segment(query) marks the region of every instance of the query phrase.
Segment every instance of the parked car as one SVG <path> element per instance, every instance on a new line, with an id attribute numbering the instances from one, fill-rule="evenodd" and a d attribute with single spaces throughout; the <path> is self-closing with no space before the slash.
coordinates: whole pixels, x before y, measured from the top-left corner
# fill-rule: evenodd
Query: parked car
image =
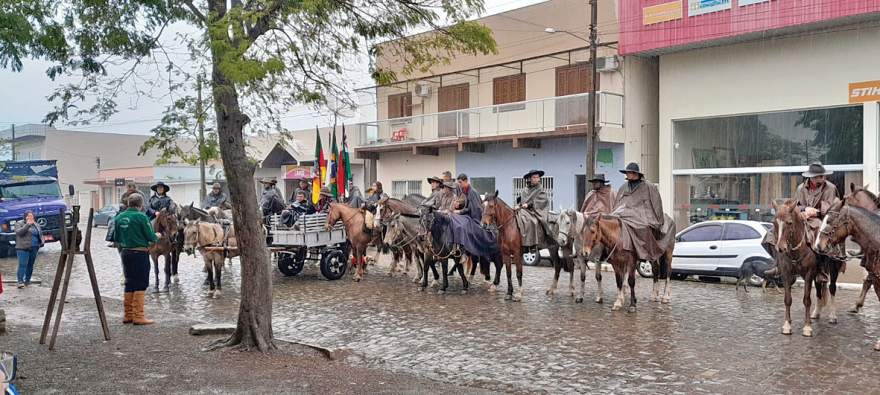
<path id="1" fill-rule="evenodd" d="M 93 227 L 104 226 L 109 226 L 109 220 L 117 215 L 118 208 L 117 206 L 109 205 L 102 208 L 95 213 Z"/>
<path id="2" fill-rule="evenodd" d="M 774 261 L 761 244 L 764 236 L 772 227 L 771 223 L 743 220 L 717 220 L 703 222 L 692 225 L 677 234 L 672 265 L 672 278 L 682 280 L 692 275 L 716 277 L 729 277 L 738 278 L 740 269 L 744 262 L 758 260 L 770 263 Z M 651 277 L 651 265 L 645 261 L 638 266 L 639 274 L 645 277 Z M 748 281 L 754 285 L 761 285 L 761 279 L 755 276 Z"/>

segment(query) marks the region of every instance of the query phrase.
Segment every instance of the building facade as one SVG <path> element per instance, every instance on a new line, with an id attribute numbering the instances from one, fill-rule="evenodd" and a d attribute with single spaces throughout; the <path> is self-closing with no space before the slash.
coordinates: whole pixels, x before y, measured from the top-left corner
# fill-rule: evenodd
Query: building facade
<path id="1" fill-rule="evenodd" d="M 99 170 L 97 177 L 83 181 L 85 184 L 95 187 L 98 191 L 92 204 L 96 208 L 117 205 L 121 196 L 127 189 L 126 183 L 135 182 L 142 193 L 148 200 L 153 193 L 149 188 L 160 180 L 171 188 L 168 194 L 178 205 L 186 205 L 193 204 L 197 207 L 201 207 L 200 191 L 201 185 L 199 170 L 198 166 L 174 165 L 128 167 Z M 210 192 L 210 185 L 215 182 L 219 182 L 228 194 L 222 169 L 217 163 L 206 167 L 207 192 Z"/>
<path id="2" fill-rule="evenodd" d="M 666 13 L 658 13 L 658 1 L 621 2 L 621 49 L 626 55 L 659 58 L 659 184 L 666 211 L 673 214 L 679 227 L 708 219 L 725 218 L 771 220 L 773 200 L 792 197 L 809 162 L 820 161 L 836 173 L 829 179 L 836 184 L 841 195 L 851 184 L 866 185 L 876 193 L 878 185 L 878 141 L 880 86 L 880 2 L 824 0 L 806 2 L 793 0 L 728 0 L 704 9 L 700 1 L 686 0 L 665 3 Z"/>
<path id="3" fill-rule="evenodd" d="M 552 0 L 477 20 L 492 29 L 498 48 L 498 54 L 455 57 L 450 64 L 437 66 L 428 74 L 414 74 L 392 85 L 376 87 L 378 121 L 359 125 L 363 129 L 357 153 L 360 158 L 376 161 L 376 174 L 388 193 L 400 198 L 407 193 L 429 194 L 426 178 L 447 171 L 469 174 L 480 193 L 499 191 L 501 197 L 511 202 L 522 187 L 522 175 L 532 168 L 546 171 L 544 185 L 552 192 L 554 208 L 568 208 L 579 204 L 584 195 L 585 162 L 587 150 L 587 103 L 591 81 L 585 17 L 589 10 L 583 1 Z M 600 35 L 597 121 L 601 143 L 598 148 L 597 169 L 605 172 L 617 187 L 624 179 L 617 171 L 629 161 L 641 162 L 649 177 L 657 176 L 657 61 L 651 58 L 618 56 L 616 46 L 617 2 L 600 0 L 599 24 L 612 26 Z M 379 65 L 393 69 L 400 67 L 392 55 L 376 60 Z M 383 44 L 393 48 L 395 42 Z"/>

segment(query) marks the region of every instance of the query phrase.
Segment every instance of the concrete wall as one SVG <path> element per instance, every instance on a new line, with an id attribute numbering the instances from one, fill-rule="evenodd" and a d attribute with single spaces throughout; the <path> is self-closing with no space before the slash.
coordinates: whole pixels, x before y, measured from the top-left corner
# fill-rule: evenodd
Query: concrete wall
<path id="1" fill-rule="evenodd" d="M 626 81 L 624 85 L 624 112 L 626 161 L 634 161 L 639 163 L 648 180 L 656 181 L 659 175 L 658 158 L 658 109 L 659 77 L 658 62 L 654 59 L 630 56 L 625 58 L 623 64 Z"/>
<path id="2" fill-rule="evenodd" d="M 485 153 L 458 152 L 455 167 L 458 172 L 466 173 L 470 177 L 495 177 L 495 184 L 501 198 L 509 203 L 514 201 L 513 190 L 513 179 L 521 177 L 531 169 L 539 169 L 546 172 L 545 176 L 554 178 L 554 189 L 553 193 L 555 210 L 570 208 L 575 206 L 577 197 L 576 185 L 576 175 L 584 173 L 584 160 L 586 149 L 586 139 L 581 137 L 574 137 L 542 141 L 541 149 L 513 149 L 510 143 L 487 144 Z M 612 149 L 614 160 L 611 166 L 600 166 L 596 172 L 604 172 L 611 179 L 615 189 L 623 184 L 623 177 L 617 170 L 625 166 L 624 149 L 622 144 L 601 143 L 599 149 Z M 482 194 L 495 191 L 478 191 Z"/>
<path id="3" fill-rule="evenodd" d="M 450 171 L 455 175 L 457 171 L 455 164 L 455 150 L 451 148 L 439 149 L 439 156 L 421 155 L 413 155 L 411 151 L 406 151 L 382 153 L 377 163 L 378 180 L 382 183 L 386 193 L 391 194 L 392 181 L 409 180 L 424 180 L 430 176 L 439 176 L 446 170 Z M 430 193 L 430 187 L 425 180 L 422 185 L 422 194 L 426 196 Z"/>
<path id="4" fill-rule="evenodd" d="M 672 124 L 674 120 L 704 117 L 844 105 L 848 103 L 848 83 L 880 79 L 877 65 L 880 64 L 880 28 L 874 27 L 855 28 L 851 26 L 836 32 L 818 32 L 812 35 L 803 35 L 664 55 L 660 57 L 659 148 L 660 188 L 666 212 L 671 212 L 673 199 L 672 157 L 678 154 L 674 147 Z M 877 179 L 876 158 L 877 142 L 877 122 L 865 122 L 865 183 Z M 866 105 L 866 118 L 877 116 L 876 104 Z"/>

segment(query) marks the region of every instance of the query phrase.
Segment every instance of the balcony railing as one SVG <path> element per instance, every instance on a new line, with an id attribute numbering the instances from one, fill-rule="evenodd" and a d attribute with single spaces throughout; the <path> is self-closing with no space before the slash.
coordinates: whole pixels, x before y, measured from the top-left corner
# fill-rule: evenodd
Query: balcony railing
<path id="1" fill-rule="evenodd" d="M 529 133 L 547 133 L 583 129 L 587 126 L 588 93 L 574 95 L 546 98 L 506 104 L 471 108 L 453 111 L 410 116 L 360 124 L 359 147 L 365 147 L 434 142 L 464 138 L 487 138 Z M 608 92 L 598 92 L 599 105 L 597 125 L 623 127 L 624 96 Z"/>

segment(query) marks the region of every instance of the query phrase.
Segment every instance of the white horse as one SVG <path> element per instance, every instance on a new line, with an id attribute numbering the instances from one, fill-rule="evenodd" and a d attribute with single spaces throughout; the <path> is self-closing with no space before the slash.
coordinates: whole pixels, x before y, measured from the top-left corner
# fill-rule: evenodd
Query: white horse
<path id="1" fill-rule="evenodd" d="M 186 220 L 184 231 L 184 251 L 191 255 L 197 248 L 203 257 L 209 288 L 209 296 L 218 297 L 221 293 L 221 283 L 223 263 L 226 257 L 231 258 L 239 255 L 237 244 L 232 225 L 226 233 L 220 224 L 208 222 Z"/>
<path id="2" fill-rule="evenodd" d="M 559 246 L 560 256 L 560 265 L 555 271 L 554 281 L 551 287 L 547 292 L 548 295 L 555 294 L 558 283 L 559 274 L 562 266 L 572 262 L 569 285 L 569 292 L 571 297 L 575 297 L 575 288 L 573 282 L 575 269 L 580 269 L 581 273 L 581 287 L 580 292 L 575 301 L 579 303 L 583 301 L 586 276 L 586 272 L 588 269 L 585 258 L 582 252 L 582 239 L 581 235 L 586 223 L 586 218 L 583 213 L 573 209 L 566 209 L 560 213 L 557 221 L 558 229 L 556 241 Z"/>

